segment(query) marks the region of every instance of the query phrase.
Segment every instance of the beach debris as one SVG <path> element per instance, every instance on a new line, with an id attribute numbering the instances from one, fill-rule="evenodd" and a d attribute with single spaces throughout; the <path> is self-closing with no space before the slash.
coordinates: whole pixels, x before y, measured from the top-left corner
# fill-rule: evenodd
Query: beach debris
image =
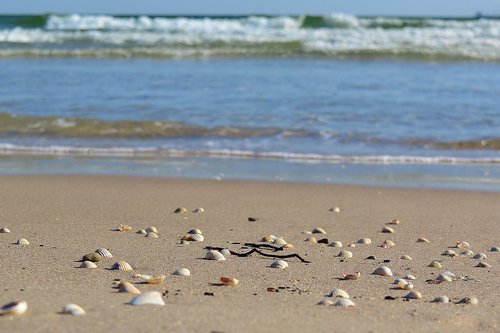
<path id="1" fill-rule="evenodd" d="M 134 285 L 127 281 L 121 280 L 123 281 L 119 281 L 118 286 L 118 291 L 120 292 L 124 292 L 132 294 L 137 295 L 141 294 L 141 291 L 136 287 Z"/>
<path id="2" fill-rule="evenodd" d="M 311 234 L 327 234 L 325 230 L 323 228 L 319 227 L 314 227 L 316 228 L 313 228 L 311 232 L 313 233 Z"/>
<path id="3" fill-rule="evenodd" d="M 400 220 L 398 219 L 395 219 L 391 220 L 385 224 L 392 225 L 398 225 L 400 224 Z"/>
<path id="4" fill-rule="evenodd" d="M 272 268 L 284 269 L 288 268 L 288 263 L 286 261 L 282 260 L 277 260 L 273 262 L 272 262 L 270 266 Z"/>
<path id="5" fill-rule="evenodd" d="M 87 254 L 83 256 L 82 260 L 85 261 L 98 262 L 102 257 L 99 253 L 95 252 L 90 252 L 92 253 L 87 253 Z"/>
<path id="6" fill-rule="evenodd" d="M 389 295 L 387 296 L 385 296 L 384 299 L 387 300 L 396 300 L 399 298 L 394 296 Z"/>
<path id="7" fill-rule="evenodd" d="M 341 280 L 356 280 L 360 277 L 361 273 L 360 272 L 356 272 L 352 274 L 347 274 L 343 273 L 341 274 L 342 276 Z"/>
<path id="8" fill-rule="evenodd" d="M 239 280 L 235 278 L 225 277 L 221 277 L 220 280 L 221 285 L 226 286 L 236 286 L 239 282 Z"/>
<path id="9" fill-rule="evenodd" d="M 493 267 L 491 265 L 485 262 L 482 261 L 478 263 L 475 267 L 489 268 Z"/>
<path id="10" fill-rule="evenodd" d="M 417 291 L 412 290 L 407 294 L 404 296 L 403 297 L 403 298 L 408 299 L 421 299 L 422 297 L 421 293 Z"/>
<path id="11" fill-rule="evenodd" d="M 202 213 L 204 212 L 204 208 L 200 207 L 196 208 L 191 212 L 196 213 Z"/>
<path id="12" fill-rule="evenodd" d="M 158 229 L 154 226 L 150 226 L 144 230 L 148 233 L 150 233 L 152 232 L 158 234 Z"/>
<path id="13" fill-rule="evenodd" d="M 442 255 L 447 256 L 454 257 L 458 257 L 459 255 L 454 251 L 450 249 L 445 250 L 442 254 Z"/>
<path id="14" fill-rule="evenodd" d="M 30 242 L 27 240 L 23 238 L 19 239 L 16 242 L 17 245 L 30 245 Z"/>
<path id="15" fill-rule="evenodd" d="M 134 269 L 131 266 L 131 265 L 124 261 L 121 260 L 116 262 L 112 265 L 111 270 L 129 271 Z"/>
<path id="16" fill-rule="evenodd" d="M 469 248 L 470 246 L 470 244 L 468 242 L 464 241 L 456 241 L 456 246 L 454 247 L 461 249 Z"/>
<path id="17" fill-rule="evenodd" d="M 450 302 L 449 298 L 447 296 L 443 295 L 444 296 L 439 296 L 434 298 L 431 302 L 438 303 L 442 303 L 446 304 Z"/>
<path id="18" fill-rule="evenodd" d="M 135 233 L 145 235 L 147 234 L 146 230 L 142 229 L 139 230 Z"/>
<path id="19" fill-rule="evenodd" d="M 347 250 L 342 250 L 338 253 L 337 257 L 347 258 L 351 258 L 353 257 L 353 253 Z"/>
<path id="20" fill-rule="evenodd" d="M 132 228 L 131 226 L 124 224 L 119 224 L 118 230 L 122 232 L 130 231 Z"/>
<path id="21" fill-rule="evenodd" d="M 323 300 L 316 304 L 319 304 L 317 305 L 328 306 L 332 306 L 334 304 L 333 301 L 332 301 L 328 299 L 323 299 Z"/>
<path id="22" fill-rule="evenodd" d="M 65 305 L 64 305 L 62 309 L 61 313 L 65 314 L 69 314 L 75 316 L 80 316 L 85 314 L 86 313 L 84 309 L 78 305 L 77 304 L 69 303 Z"/>
<path id="23" fill-rule="evenodd" d="M 187 276 L 187 277 L 191 275 L 190 270 L 186 268 L 180 268 L 176 270 L 172 273 L 172 275 L 179 276 Z"/>
<path id="24" fill-rule="evenodd" d="M 405 260 L 411 260 L 409 261 L 414 260 L 408 255 L 402 255 L 400 258 L 400 259 Z"/>
<path id="25" fill-rule="evenodd" d="M 475 253 L 471 250 L 469 249 L 467 249 L 461 252 L 460 253 L 460 254 L 465 255 L 471 256 Z"/>
<path id="26" fill-rule="evenodd" d="M 481 260 L 486 259 L 486 255 L 483 253 L 478 253 L 471 258 L 473 259 L 479 259 Z"/>
<path id="27" fill-rule="evenodd" d="M 338 241 L 333 241 L 327 246 L 332 247 L 341 247 L 343 246 L 342 242 Z"/>
<path id="28" fill-rule="evenodd" d="M 8 228 L 4 227 L 1 227 L 0 229 L 0 233 L 9 233 L 11 232 Z"/>
<path id="29" fill-rule="evenodd" d="M 334 208 L 330 208 L 329 211 L 331 212 L 340 213 L 340 211 L 341 211 L 339 207 L 332 207 Z"/>
<path id="30" fill-rule="evenodd" d="M 113 256 L 111 252 L 108 249 L 104 248 L 99 248 L 94 251 L 103 258 L 112 258 Z"/>
<path id="31" fill-rule="evenodd" d="M 226 260 L 223 254 L 216 250 L 208 250 L 206 254 L 205 259 L 210 260 L 224 261 Z"/>
<path id="32" fill-rule="evenodd" d="M 156 291 L 149 291 L 134 297 L 130 302 L 129 304 L 134 305 L 158 305 L 163 306 L 166 304 L 165 303 L 160 292 Z"/>
<path id="33" fill-rule="evenodd" d="M 500 252 L 500 248 L 495 246 L 493 246 L 490 250 L 490 252 Z"/>
<path id="34" fill-rule="evenodd" d="M 386 266 L 381 266 L 377 268 L 372 272 L 372 275 L 389 276 L 393 276 L 393 274 L 391 270 Z"/>
<path id="35" fill-rule="evenodd" d="M 22 300 L 15 300 L 15 301 L 8 303 L 4 305 L 0 308 L 0 315 L 20 315 L 26 312 L 28 307 L 28 305 L 26 301 Z"/>
<path id="36" fill-rule="evenodd" d="M 339 288 L 335 288 L 328 294 L 325 296 L 329 297 L 350 298 L 349 294 L 344 290 Z"/>
<path id="37" fill-rule="evenodd" d="M 404 278 L 404 279 L 409 280 L 416 280 L 416 277 L 412 275 L 406 275 Z"/>
<path id="38" fill-rule="evenodd" d="M 307 238 L 303 241 L 313 243 L 317 243 L 317 241 L 316 237 L 312 236 L 311 236 Z"/>
<path id="39" fill-rule="evenodd" d="M 380 247 L 385 248 L 390 248 L 395 246 L 395 243 L 391 240 L 385 240 L 380 246 Z"/>
<path id="40" fill-rule="evenodd" d="M 443 267 L 440 261 L 434 260 L 426 267 L 438 268 L 442 268 Z"/>
<path id="41" fill-rule="evenodd" d="M 187 213 L 187 209 L 183 207 L 178 207 L 180 208 L 176 208 L 174 211 L 174 213 L 182 214 Z"/>
<path id="42" fill-rule="evenodd" d="M 273 244 L 279 245 L 283 245 L 287 244 L 287 243 L 285 239 L 281 237 L 278 237 L 274 239 Z"/>
<path id="43" fill-rule="evenodd" d="M 83 261 L 81 265 L 80 264 L 79 268 L 83 268 L 94 269 L 98 267 L 94 262 L 90 261 Z"/>
<path id="44" fill-rule="evenodd" d="M 355 243 L 361 244 L 365 244 L 367 245 L 372 243 L 371 240 L 372 239 L 366 238 L 362 238 L 356 241 L 358 242 Z"/>
<path id="45" fill-rule="evenodd" d="M 384 227 L 383 228 L 381 232 L 384 233 L 395 233 L 395 230 L 393 228 L 386 226 Z"/>
<path id="46" fill-rule="evenodd" d="M 145 237 L 150 238 L 156 239 L 159 238 L 158 234 L 154 232 L 148 232 Z"/>
<path id="47" fill-rule="evenodd" d="M 428 243 L 430 242 L 427 238 L 423 237 L 419 237 L 416 241 L 417 242 L 424 243 Z"/>
<path id="48" fill-rule="evenodd" d="M 347 298 L 340 298 L 335 302 L 334 306 L 337 307 L 343 308 L 354 307 L 355 305 L 353 301 Z"/>
<path id="49" fill-rule="evenodd" d="M 225 248 L 219 251 L 222 255 L 227 256 L 231 256 L 231 251 L 229 249 Z M 286 244 L 282 247 L 285 247 L 287 245 L 292 245 L 290 244 Z"/>

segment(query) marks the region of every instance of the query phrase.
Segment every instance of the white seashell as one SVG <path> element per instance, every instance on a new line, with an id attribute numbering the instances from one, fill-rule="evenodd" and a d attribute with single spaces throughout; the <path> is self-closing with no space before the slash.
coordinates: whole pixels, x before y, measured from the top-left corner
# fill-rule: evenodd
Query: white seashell
<path id="1" fill-rule="evenodd" d="M 78 305 L 76 304 L 69 303 L 65 305 L 64 305 L 61 312 L 65 314 L 69 314 L 75 316 L 80 316 L 85 314 L 86 313 L 85 310 Z"/>
<path id="2" fill-rule="evenodd" d="M 277 245 L 283 245 L 287 244 L 286 240 L 281 237 L 277 237 L 279 238 L 274 239 L 273 243 Z"/>
<path id="3" fill-rule="evenodd" d="M 190 244 L 190 242 L 186 240 L 181 240 L 180 243 L 180 245 L 186 245 Z"/>
<path id="4" fill-rule="evenodd" d="M 443 267 L 441 263 L 442 262 L 440 262 L 436 260 L 432 261 L 428 266 L 428 267 L 437 268 L 441 268 Z"/>
<path id="5" fill-rule="evenodd" d="M 490 268 L 493 267 L 489 264 L 485 262 L 482 261 L 480 262 L 475 266 L 478 267 L 486 268 Z"/>
<path id="6" fill-rule="evenodd" d="M 478 253 L 471 258 L 475 259 L 486 259 L 486 255 L 483 253 Z"/>
<path id="7" fill-rule="evenodd" d="M 153 232 L 148 232 L 145 237 L 150 238 L 156 239 L 159 238 L 158 234 L 157 234 Z"/>
<path id="8" fill-rule="evenodd" d="M 18 240 L 17 240 L 16 244 L 19 245 L 30 245 L 29 241 L 25 239 L 20 239 Z"/>
<path id="9" fill-rule="evenodd" d="M 145 235 L 147 234 L 146 230 L 140 229 L 142 230 L 139 230 L 135 233 Z"/>
<path id="10" fill-rule="evenodd" d="M 150 291 L 145 293 L 144 293 L 133 298 L 130 302 L 131 305 L 148 305 L 146 304 L 164 306 L 165 304 L 161 293 L 157 291 Z"/>
<path id="11" fill-rule="evenodd" d="M 463 251 L 459 254 L 466 255 L 470 256 L 474 254 L 474 252 L 472 250 L 468 249 L 467 249 Z"/>
<path id="12" fill-rule="evenodd" d="M 490 251 L 491 252 L 500 252 L 500 248 L 495 246 L 491 248 Z"/>
<path id="13" fill-rule="evenodd" d="M 323 299 L 323 300 L 316 304 L 326 306 L 330 306 L 334 304 L 333 301 L 327 299 Z"/>
<path id="14" fill-rule="evenodd" d="M 328 297 L 333 297 L 346 298 L 350 298 L 349 294 L 344 290 L 339 288 L 335 288 L 337 289 L 333 289 L 327 296 Z"/>
<path id="15" fill-rule="evenodd" d="M 417 239 L 416 242 L 430 243 L 429 242 L 429 240 L 427 238 L 421 237 Z"/>
<path id="16" fill-rule="evenodd" d="M 454 257 L 459 255 L 454 251 L 450 249 L 448 249 L 441 254 L 443 255 L 450 256 Z"/>
<path id="17" fill-rule="evenodd" d="M 93 269 L 97 268 L 97 265 L 93 262 L 89 261 L 85 261 L 78 267 L 82 268 L 86 268 Z"/>
<path id="18" fill-rule="evenodd" d="M 205 258 L 208 260 L 215 260 L 222 261 L 226 260 L 224 256 L 219 251 L 215 250 L 209 250 L 206 254 Z"/>
<path id="19" fill-rule="evenodd" d="M 194 208 L 193 213 L 203 213 L 204 211 L 205 210 L 201 207 L 199 207 L 195 209 Z"/>
<path id="20" fill-rule="evenodd" d="M 356 244 L 355 243 L 351 243 L 347 246 L 349 247 L 353 247 L 352 248 L 356 247 Z"/>
<path id="21" fill-rule="evenodd" d="M 396 219 L 395 219 L 393 220 L 392 220 L 386 223 L 387 224 L 394 225 L 398 225 L 400 224 L 400 220 Z"/>
<path id="22" fill-rule="evenodd" d="M 456 279 L 456 275 L 453 273 L 449 271 L 447 271 L 441 274 L 442 275 L 447 276 L 453 279 Z"/>
<path id="23" fill-rule="evenodd" d="M 26 312 L 28 307 L 28 306 L 26 301 L 14 301 L 4 305 L 0 308 L 0 315 L 20 315 Z"/>
<path id="24" fill-rule="evenodd" d="M 132 294 L 137 295 L 141 294 L 140 290 L 128 281 L 120 281 L 118 285 L 118 291 L 120 292 L 124 292 Z"/>
<path id="25" fill-rule="evenodd" d="M 195 228 L 191 229 L 186 233 L 191 234 L 197 234 L 201 235 L 202 233 L 203 232 L 199 229 Z"/>
<path id="26" fill-rule="evenodd" d="M 189 241 L 199 242 L 203 242 L 204 240 L 204 236 L 201 234 L 190 234 L 187 239 Z"/>
<path id="27" fill-rule="evenodd" d="M 439 274 L 436 278 L 436 280 L 446 282 L 451 282 L 452 280 L 452 278 L 450 276 L 442 274 Z"/>
<path id="28" fill-rule="evenodd" d="M 422 297 L 421 293 L 417 291 L 410 291 L 409 293 L 404 296 L 403 297 L 403 298 L 410 299 L 421 299 Z"/>
<path id="29" fill-rule="evenodd" d="M 0 229 L 0 233 L 8 233 L 12 232 L 8 229 L 9 228 L 3 227 L 1 228 Z"/>
<path id="30" fill-rule="evenodd" d="M 164 282 L 164 281 L 166 277 L 165 275 L 157 275 L 159 276 L 155 276 L 149 277 L 144 279 L 147 284 L 158 285 Z"/>
<path id="31" fill-rule="evenodd" d="M 225 256 L 231 256 L 231 253 L 229 249 L 225 248 L 221 250 L 220 249 L 220 253 L 224 255 Z"/>
<path id="32" fill-rule="evenodd" d="M 339 241 L 334 241 L 332 242 L 327 246 L 332 247 L 341 247 L 344 245 Z"/>
<path id="33" fill-rule="evenodd" d="M 158 234 L 158 231 L 156 227 L 154 226 L 150 226 L 146 229 L 144 230 L 148 233 L 152 232 Z"/>
<path id="34" fill-rule="evenodd" d="M 239 280 L 235 278 L 223 277 L 221 277 L 220 280 L 220 284 L 222 284 L 224 286 L 236 286 L 239 282 Z"/>
<path id="35" fill-rule="evenodd" d="M 172 275 L 181 276 L 190 276 L 191 274 L 189 269 L 185 268 L 181 268 L 179 269 L 178 269 L 172 273 Z"/>
<path id="36" fill-rule="evenodd" d="M 391 270 L 386 266 L 381 266 L 377 268 L 372 272 L 373 275 L 388 276 L 393 276 L 393 274 Z"/>
<path id="37" fill-rule="evenodd" d="M 311 231 L 307 231 L 305 230 L 300 233 L 307 235 L 312 235 L 312 232 Z"/>
<path id="38" fill-rule="evenodd" d="M 339 207 L 335 206 L 337 207 L 330 208 L 329 211 L 331 212 L 340 213 L 340 211 L 341 211 Z"/>
<path id="39" fill-rule="evenodd" d="M 358 242 L 356 243 L 361 244 L 369 244 L 373 243 L 371 241 L 371 239 L 367 238 L 363 238 L 356 241 Z"/>
<path id="40" fill-rule="evenodd" d="M 355 305 L 353 301 L 347 298 L 341 298 L 337 300 L 337 301 L 334 305 L 334 306 L 343 308 L 354 307 Z"/>
<path id="41" fill-rule="evenodd" d="M 104 248 L 99 248 L 94 251 L 99 254 L 101 257 L 106 258 L 112 258 L 113 256 L 110 251 Z"/>
<path id="42" fill-rule="evenodd" d="M 383 247 L 387 248 L 394 247 L 395 245 L 395 243 L 391 240 L 385 240 L 382 246 Z"/>
<path id="43" fill-rule="evenodd" d="M 293 248 L 293 244 L 289 243 L 286 244 L 281 247 L 284 249 L 288 249 Z"/>
<path id="44" fill-rule="evenodd" d="M 398 288 L 399 288 L 403 290 L 412 290 L 414 287 L 412 283 L 405 281 L 406 283 L 401 282 L 398 284 Z"/>
<path id="45" fill-rule="evenodd" d="M 323 228 L 319 227 L 315 227 L 311 232 L 314 234 L 327 234 L 325 230 Z"/>
<path id="46" fill-rule="evenodd" d="M 383 228 L 381 232 L 384 233 L 395 233 L 395 230 L 393 228 L 386 226 L 384 227 Z"/>
<path id="47" fill-rule="evenodd" d="M 312 243 L 317 243 L 317 239 L 313 236 L 309 236 L 311 237 L 306 238 L 304 241 Z"/>
<path id="48" fill-rule="evenodd" d="M 412 260 L 412 258 L 408 255 L 402 255 L 400 258 L 400 259 L 405 260 Z"/>
<path id="49" fill-rule="evenodd" d="M 469 243 L 464 241 L 465 242 L 457 241 L 456 244 L 456 248 L 469 248 L 470 246 L 470 244 Z"/>
<path id="50" fill-rule="evenodd" d="M 438 303 L 445 303 L 445 304 L 450 302 L 449 298 L 447 296 L 443 295 L 444 296 L 439 296 L 433 299 L 431 302 Z"/>
<path id="51" fill-rule="evenodd" d="M 273 262 L 272 262 L 270 266 L 271 268 L 286 269 L 288 267 L 288 263 L 286 261 L 282 260 L 278 260 Z"/>
<path id="52" fill-rule="evenodd" d="M 353 253 L 347 250 L 341 250 L 337 256 L 338 257 L 347 258 L 351 258 L 353 257 Z"/>
<path id="53" fill-rule="evenodd" d="M 416 277 L 412 275 L 406 275 L 404 278 L 408 280 L 416 280 Z"/>
<path id="54" fill-rule="evenodd" d="M 457 302 L 457 304 L 467 304 L 474 305 L 478 304 L 478 299 L 475 297 L 466 297 Z"/>
<path id="55" fill-rule="evenodd" d="M 133 270 L 133 269 L 127 262 L 123 261 L 119 261 L 115 263 L 114 263 L 111 268 L 112 270 L 116 270 L 127 271 Z"/>
<path id="56" fill-rule="evenodd" d="M 275 237 L 277 236 L 271 234 L 270 236 L 269 234 L 269 236 L 271 240 L 271 242 L 273 242 L 279 237 Z"/>
<path id="57" fill-rule="evenodd" d="M 405 279 L 399 278 L 398 278 L 394 280 L 395 281 L 392 283 L 397 285 L 402 282 L 403 283 L 408 283 Z"/>

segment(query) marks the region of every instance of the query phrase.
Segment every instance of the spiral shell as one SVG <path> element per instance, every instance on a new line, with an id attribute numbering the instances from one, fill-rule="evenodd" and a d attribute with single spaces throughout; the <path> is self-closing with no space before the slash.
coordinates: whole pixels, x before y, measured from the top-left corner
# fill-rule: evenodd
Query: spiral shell
<path id="1" fill-rule="evenodd" d="M 89 261 L 85 261 L 78 267 L 83 268 L 93 269 L 97 268 L 97 265 L 93 262 Z"/>
<path id="2" fill-rule="evenodd" d="M 130 302 L 131 305 L 157 305 L 164 306 L 165 304 L 161 293 L 157 291 L 151 291 L 144 293 L 133 298 Z"/>
<path id="3" fill-rule="evenodd" d="M 134 269 L 131 266 L 131 265 L 124 261 L 118 261 L 112 265 L 111 269 L 114 270 L 129 271 Z"/>
<path id="4" fill-rule="evenodd" d="M 350 298 L 349 294 L 344 290 L 339 288 L 335 288 L 326 296 L 329 297 L 333 297 L 346 298 Z"/>
<path id="5" fill-rule="evenodd" d="M 234 278 L 225 277 L 221 277 L 220 279 L 220 283 L 224 286 L 236 286 L 239 282 L 239 280 Z"/>
<path id="6" fill-rule="evenodd" d="M 337 307 L 343 308 L 354 307 L 355 305 L 353 301 L 347 298 L 340 298 L 335 302 L 334 306 Z"/>
<path id="7" fill-rule="evenodd" d="M 23 238 L 16 241 L 17 246 L 18 245 L 30 245 L 29 241 Z"/>
<path id="8" fill-rule="evenodd" d="M 26 312 L 28 307 L 28 305 L 26 301 L 21 301 L 17 300 L 12 302 L 11 302 L 4 305 L 0 308 L 0 315 L 20 315 Z"/>
<path id="9" fill-rule="evenodd" d="M 181 268 L 179 269 L 178 269 L 172 273 L 172 275 L 181 276 L 190 276 L 191 274 L 189 269 L 185 268 Z"/>
<path id="10" fill-rule="evenodd" d="M 341 247 L 344 245 L 339 241 L 334 241 L 332 242 L 327 246 L 332 247 Z"/>
<path id="11" fill-rule="evenodd" d="M 403 298 L 410 299 L 421 299 L 422 297 L 421 293 L 417 291 L 413 291 L 413 290 L 411 291 L 407 294 L 404 296 L 403 297 Z"/>
<path id="12" fill-rule="evenodd" d="M 314 234 L 327 234 L 325 230 L 323 228 L 319 227 L 315 227 L 311 232 Z"/>
<path id="13" fill-rule="evenodd" d="M 9 233 L 11 232 L 8 228 L 4 227 L 1 227 L 0 229 L 0 233 Z"/>
<path id="14" fill-rule="evenodd" d="M 428 239 L 423 237 L 419 237 L 416 241 L 417 242 L 429 243 L 429 240 Z"/>
<path id="15" fill-rule="evenodd" d="M 95 250 L 95 253 L 99 254 L 102 258 L 112 258 L 113 256 L 110 251 L 105 248 L 99 248 Z"/>
<path id="16" fill-rule="evenodd" d="M 402 255 L 400 258 L 400 259 L 405 260 L 410 260 L 411 262 L 412 258 L 408 255 Z"/>
<path id="17" fill-rule="evenodd" d="M 358 242 L 355 243 L 362 244 L 367 244 L 367 245 L 372 243 L 371 240 L 372 239 L 367 238 L 363 238 L 356 241 Z"/>
<path id="18" fill-rule="evenodd" d="M 273 262 L 272 262 L 270 266 L 271 268 L 286 269 L 288 267 L 288 263 L 286 261 L 282 260 L 277 260 Z"/>
<path id="19" fill-rule="evenodd" d="M 428 267 L 437 268 L 441 268 L 443 267 L 441 263 L 442 262 L 436 261 L 438 260 L 433 260 L 428 266 Z"/>
<path id="20" fill-rule="evenodd" d="M 347 258 L 351 258 L 353 257 L 353 253 L 347 250 L 342 250 L 338 253 L 337 257 Z"/>
<path id="21" fill-rule="evenodd" d="M 215 250 L 209 250 L 206 254 L 205 258 L 208 260 L 215 260 L 222 261 L 226 260 L 224 256 L 219 251 Z"/>
<path id="22" fill-rule="evenodd" d="M 141 291 L 136 287 L 134 285 L 127 281 L 120 281 L 118 284 L 118 291 L 132 294 L 137 295 L 141 294 Z"/>
<path id="23" fill-rule="evenodd" d="M 158 234 L 158 229 L 154 226 L 150 226 L 146 229 L 144 230 L 148 233 L 152 232 Z"/>
<path id="24" fill-rule="evenodd" d="M 478 253 L 471 258 L 475 259 L 479 259 L 481 260 L 486 259 L 486 255 L 483 253 Z"/>
<path id="25" fill-rule="evenodd" d="M 377 268 L 372 272 L 372 275 L 389 276 L 393 276 L 393 274 L 391 270 L 386 266 L 381 266 Z"/>
<path id="26" fill-rule="evenodd" d="M 61 313 L 65 314 L 69 314 L 75 316 L 80 316 L 85 314 L 86 313 L 84 309 L 78 305 L 77 304 L 69 303 L 65 305 L 64 305 L 62 309 Z"/>
<path id="27" fill-rule="evenodd" d="M 383 228 L 381 232 L 384 233 L 395 233 L 395 230 L 393 228 L 386 226 L 384 227 Z"/>
<path id="28" fill-rule="evenodd" d="M 450 302 L 449 298 L 447 296 L 443 295 L 444 296 L 439 296 L 434 298 L 431 302 L 438 303 L 443 303 L 445 304 Z"/>

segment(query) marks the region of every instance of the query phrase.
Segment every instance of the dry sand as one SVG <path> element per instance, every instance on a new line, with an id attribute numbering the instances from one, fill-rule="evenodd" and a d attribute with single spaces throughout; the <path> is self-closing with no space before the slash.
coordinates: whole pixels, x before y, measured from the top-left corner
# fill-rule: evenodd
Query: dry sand
<path id="1" fill-rule="evenodd" d="M 0 332 L 348 332 L 499 332 L 499 254 L 490 252 L 491 246 L 500 246 L 500 194 L 446 191 L 389 189 L 322 185 L 221 181 L 175 180 L 145 178 L 44 176 L 0 176 L 0 226 L 8 227 L 12 233 L 0 234 L 0 305 L 16 299 L 26 300 L 29 305 L 28 312 L 18 317 L 0 316 Z M 224 263 L 204 260 L 205 246 L 228 246 L 232 251 L 242 252 L 241 245 L 232 243 L 255 242 L 270 234 L 282 236 L 295 247 L 278 254 L 298 253 L 312 263 L 306 264 L 292 258 L 286 270 L 268 268 L 273 259 L 255 255 L 248 257 L 229 257 Z M 162 286 L 136 285 L 143 291 L 151 290 L 168 291 L 164 306 L 128 306 L 132 296 L 112 289 L 112 280 L 120 278 L 135 282 L 130 276 L 135 273 L 168 275 Z M 359 245 L 351 249 L 355 257 L 343 261 L 336 256 L 340 249 L 302 241 L 308 236 L 301 232 L 318 226 L 324 228 L 330 241 L 339 240 L 346 245 L 364 237 L 372 238 L 372 245 Z M 440 255 L 457 240 L 470 242 L 473 252 L 485 252 L 490 268 L 474 268 L 479 261 L 466 256 L 451 258 Z M 316 305 L 335 287 L 344 288 L 357 306 L 345 309 Z M 408 274 L 416 275 L 415 289 L 422 293 L 423 299 L 404 301 L 405 291 L 391 289 L 393 280 Z M 80 269 L 78 259 L 99 247 L 108 247 L 115 257 L 101 260 L 97 269 Z M 191 228 L 202 229 L 205 242 L 179 246 L 179 239 Z M 77 303 L 87 311 L 87 315 L 76 317 L 58 313 L 66 303 Z M 465 279 L 441 284 L 425 283 L 445 271 L 450 271 Z M 119 258 L 136 267 L 134 272 L 106 270 Z M 395 277 L 376 276 L 369 274 L 386 260 Z M 159 229 L 160 238 L 152 239 L 133 233 L 152 225 Z M 214 286 L 221 276 L 235 277 L 241 281 L 236 287 Z M 380 233 L 387 220 L 401 219 L 401 224 L 394 226 L 395 234 Z M 174 214 L 174 209 L 182 206 L 191 209 L 203 206 L 205 213 Z M 467 296 L 476 296 L 479 305 L 458 305 L 453 302 Z M 191 269 L 191 277 L 175 277 L 170 274 L 180 266 Z M 351 273 L 361 271 L 361 277 L 354 281 L 339 281 L 342 272 Z M 438 295 L 448 295 L 454 304 L 438 304 L 429 302 Z M 133 226 L 133 232 L 113 232 L 121 222 Z M 391 238 L 397 246 L 388 250 L 377 246 Z M 443 261 L 443 269 L 426 267 L 434 259 Z M 32 245 L 22 246 L 12 244 L 19 238 L 27 238 Z M 428 244 L 414 242 L 421 235 L 431 240 Z M 413 262 L 398 259 L 403 254 L 411 255 Z M 329 212 L 334 205 L 340 207 L 341 213 Z M 249 222 L 247 217 L 260 217 L 259 222 Z M 399 297 L 395 300 L 383 300 L 388 295 Z M 280 292 L 267 292 L 268 287 L 277 288 Z M 377 260 L 365 260 L 368 255 L 375 255 Z"/>

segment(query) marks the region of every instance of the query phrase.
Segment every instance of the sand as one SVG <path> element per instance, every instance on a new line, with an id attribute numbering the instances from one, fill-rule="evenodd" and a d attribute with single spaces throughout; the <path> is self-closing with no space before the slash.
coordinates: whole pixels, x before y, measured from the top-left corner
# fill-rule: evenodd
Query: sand
<path id="1" fill-rule="evenodd" d="M 498 316 L 500 254 L 490 252 L 491 246 L 500 246 L 500 193 L 490 193 L 353 187 L 343 186 L 232 181 L 180 180 L 126 177 L 0 176 L 0 226 L 9 228 L 12 233 L 0 234 L 0 305 L 18 298 L 29 302 L 28 312 L 18 317 L 0 316 L 0 331 L 7 332 L 343 332 L 496 332 L 500 330 Z M 239 252 L 248 251 L 233 243 L 256 242 L 268 234 L 281 236 L 295 246 L 278 254 L 296 253 L 310 261 L 307 265 L 296 258 L 288 259 L 289 267 L 285 271 L 268 267 L 273 259 L 255 254 L 249 257 L 228 257 L 225 262 L 204 261 L 205 246 L 221 246 Z M 117 293 L 112 284 L 115 279 L 139 280 L 131 277 L 134 273 L 167 275 L 165 283 L 159 286 L 136 284 L 140 290 L 166 291 L 165 306 L 133 306 L 128 304 L 133 295 Z M 301 232 L 318 226 L 326 229 L 328 241 L 339 240 L 346 245 L 364 237 L 372 239 L 371 245 L 359 245 L 351 249 L 355 257 L 346 260 L 336 257 L 339 249 L 303 241 L 309 236 Z M 440 254 L 454 244 L 456 240 L 469 242 L 474 252 L 485 252 L 490 268 L 474 268 L 479 261 L 466 256 L 451 258 Z M 353 308 L 342 309 L 317 305 L 336 286 L 345 289 L 357 305 Z M 402 297 L 407 291 L 391 289 L 393 280 L 407 274 L 415 274 L 414 288 L 422 293 L 423 299 L 406 301 Z M 97 270 L 76 268 L 82 256 L 100 247 L 109 248 L 115 258 L 100 260 Z M 179 239 L 191 228 L 202 229 L 205 242 L 179 246 Z M 439 295 L 447 295 L 454 303 L 465 296 L 476 296 L 479 305 L 439 304 L 429 302 Z M 77 303 L 87 311 L 87 315 L 76 317 L 59 313 L 65 303 Z M 440 284 L 425 283 L 445 271 L 451 271 L 464 279 Z M 133 272 L 106 270 L 120 258 L 136 268 Z M 147 238 L 133 232 L 155 225 L 161 234 L 158 239 Z M 236 287 L 215 286 L 221 276 L 235 277 L 241 281 Z M 394 277 L 375 276 L 370 273 L 383 263 L 392 269 Z M 394 226 L 395 234 L 380 233 L 386 222 L 393 219 L 400 219 L 402 224 Z M 181 266 L 191 269 L 191 277 L 175 277 L 170 274 Z M 339 280 L 343 272 L 352 273 L 361 272 L 359 280 L 347 281 Z M 389 250 L 377 246 L 388 238 L 397 245 Z M 113 231 L 121 223 L 132 225 L 132 232 Z M 443 262 L 442 269 L 426 267 L 434 258 Z M 32 245 L 21 246 L 13 244 L 19 238 L 27 238 Z M 189 212 L 185 214 L 172 213 L 178 207 L 187 207 Z M 431 243 L 415 243 L 417 237 L 427 237 Z M 204 207 L 205 213 L 190 213 L 197 207 Z M 403 254 L 411 255 L 412 261 L 398 259 Z M 335 205 L 341 209 L 340 213 L 329 212 Z M 261 218 L 256 222 L 248 222 L 248 216 Z M 384 300 L 385 296 L 395 296 L 397 300 Z M 269 292 L 266 288 L 275 288 L 280 292 Z M 370 255 L 376 256 L 376 260 L 365 260 Z"/>

